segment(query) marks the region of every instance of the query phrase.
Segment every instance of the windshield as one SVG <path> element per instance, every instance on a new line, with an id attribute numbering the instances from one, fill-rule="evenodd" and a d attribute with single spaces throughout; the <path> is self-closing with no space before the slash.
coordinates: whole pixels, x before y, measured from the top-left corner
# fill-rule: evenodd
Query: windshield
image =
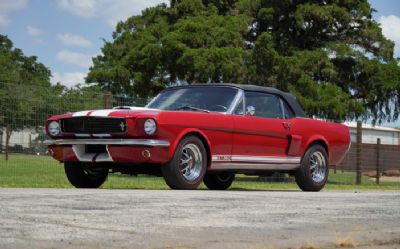
<path id="1" fill-rule="evenodd" d="M 167 110 L 175 110 L 198 111 L 202 111 L 206 112 L 210 111 L 217 112 L 226 112 L 229 108 L 238 91 L 238 90 L 234 88 L 224 87 L 190 87 L 186 88 L 180 88 L 168 90 L 163 92 L 156 97 L 147 107 L 156 109 Z"/>

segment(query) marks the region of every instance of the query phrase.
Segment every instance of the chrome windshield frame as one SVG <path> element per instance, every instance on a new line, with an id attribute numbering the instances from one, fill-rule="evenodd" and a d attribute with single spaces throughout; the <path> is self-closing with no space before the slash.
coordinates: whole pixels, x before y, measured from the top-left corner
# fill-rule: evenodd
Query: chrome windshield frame
<path id="1" fill-rule="evenodd" d="M 154 97 L 152 98 L 150 102 L 145 105 L 145 108 L 149 108 L 149 106 L 162 94 L 160 93 L 158 94 Z"/>
<path id="2" fill-rule="evenodd" d="M 242 89 L 238 89 L 238 91 L 234 99 L 233 100 L 231 105 L 225 113 L 228 114 L 233 114 L 234 111 L 242 99 L 243 97 L 244 99 L 244 91 Z"/>

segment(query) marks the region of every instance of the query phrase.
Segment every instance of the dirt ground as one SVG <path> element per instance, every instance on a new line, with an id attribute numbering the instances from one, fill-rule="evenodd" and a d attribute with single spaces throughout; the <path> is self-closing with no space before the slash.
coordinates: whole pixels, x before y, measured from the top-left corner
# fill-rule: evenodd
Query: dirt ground
<path id="1" fill-rule="evenodd" d="M 244 248 L 248 249 L 275 248 L 337 248 L 344 247 L 367 248 L 400 248 L 400 191 L 324 191 L 317 193 L 307 193 L 296 191 L 227 191 L 111 190 L 42 189 L 0 189 L 0 248 L 155 248 L 211 248 Z"/>

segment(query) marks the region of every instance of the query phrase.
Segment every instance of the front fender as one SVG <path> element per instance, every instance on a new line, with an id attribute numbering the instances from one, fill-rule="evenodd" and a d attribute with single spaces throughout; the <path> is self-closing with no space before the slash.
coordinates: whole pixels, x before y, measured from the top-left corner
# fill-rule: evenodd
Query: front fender
<path id="1" fill-rule="evenodd" d="M 171 160 L 179 143 L 186 135 L 191 134 L 195 134 L 202 137 L 206 143 L 205 145 L 207 148 L 211 148 L 211 145 L 209 140 L 205 133 L 199 129 L 195 128 L 186 128 L 181 131 L 172 142 L 169 149 L 170 156 Z M 211 157 L 211 155 L 208 155 L 208 157 Z"/>

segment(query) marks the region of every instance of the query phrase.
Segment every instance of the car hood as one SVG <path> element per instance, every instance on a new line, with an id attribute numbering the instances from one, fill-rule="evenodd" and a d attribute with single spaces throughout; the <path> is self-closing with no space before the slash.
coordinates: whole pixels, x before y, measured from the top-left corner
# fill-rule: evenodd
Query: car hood
<path id="1" fill-rule="evenodd" d="M 69 113 L 62 115 L 53 117 L 54 119 L 58 119 L 76 117 L 88 116 L 89 117 L 117 117 L 126 118 L 144 116 L 155 116 L 159 114 L 163 110 L 140 107 L 118 107 L 112 109 L 94 110 L 78 111 L 80 112 Z"/>

